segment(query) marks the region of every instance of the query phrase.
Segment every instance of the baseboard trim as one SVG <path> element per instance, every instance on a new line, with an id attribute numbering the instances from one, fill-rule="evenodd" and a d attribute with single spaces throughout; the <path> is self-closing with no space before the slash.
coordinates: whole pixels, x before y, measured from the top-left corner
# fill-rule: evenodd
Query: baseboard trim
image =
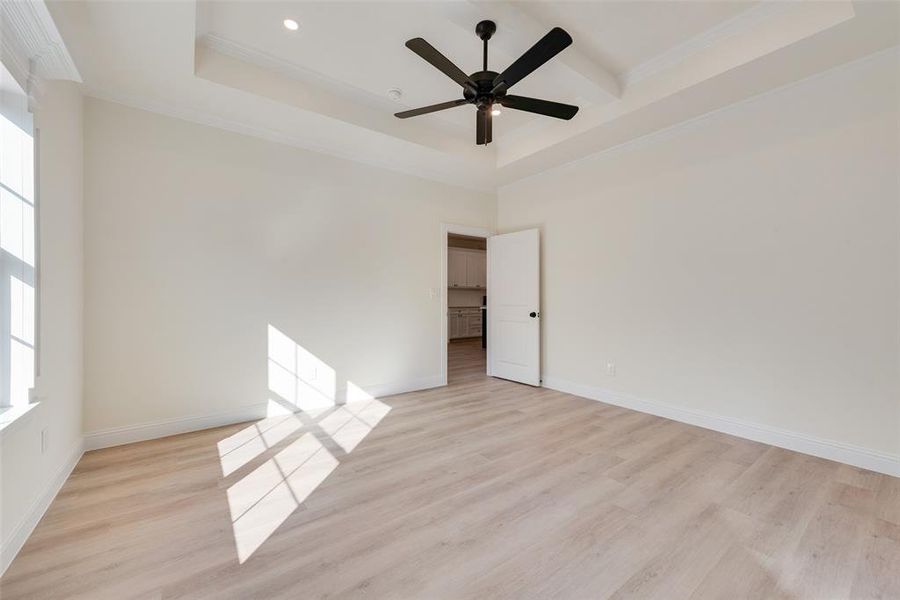
<path id="1" fill-rule="evenodd" d="M 378 398 L 439 387 L 446 385 L 441 379 L 440 375 L 438 375 L 398 382 L 365 386 L 360 386 L 365 392 L 374 398 Z"/>
<path id="2" fill-rule="evenodd" d="M 80 438 L 74 446 L 66 460 L 57 471 L 44 491 L 35 499 L 24 517 L 13 530 L 8 539 L 4 540 L 0 549 L 0 577 L 4 573 L 26 542 L 40 521 L 81 458 L 84 451 L 84 442 Z"/>
<path id="3" fill-rule="evenodd" d="M 259 403 L 245 407 L 213 414 L 174 418 L 139 424 L 96 431 L 85 434 L 85 450 L 94 450 L 165 437 L 264 418 L 268 407 L 268 403 Z"/>
<path id="4" fill-rule="evenodd" d="M 85 450 L 95 450 L 144 441 L 266 418 L 269 405 L 267 402 L 209 415 L 199 415 L 169 419 L 121 427 L 112 428 L 86 433 L 84 437 Z M 411 380 L 357 387 L 372 397 L 377 398 L 442 386 L 439 375 Z M 342 404 L 346 396 L 346 390 L 339 390 L 337 402 Z"/>
<path id="5" fill-rule="evenodd" d="M 544 377 L 543 384 L 547 388 L 681 422 L 767 444 L 893 476 L 900 477 L 900 456 L 807 435 L 798 432 L 776 428 L 730 417 L 726 417 L 703 411 L 685 408 L 640 398 L 632 395 L 577 383 L 550 376 Z"/>

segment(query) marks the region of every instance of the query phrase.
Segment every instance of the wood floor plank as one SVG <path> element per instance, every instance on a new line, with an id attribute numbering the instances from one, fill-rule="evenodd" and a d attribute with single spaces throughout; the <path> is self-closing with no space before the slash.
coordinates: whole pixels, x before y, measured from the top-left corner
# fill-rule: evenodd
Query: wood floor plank
<path id="1" fill-rule="evenodd" d="M 87 453 L 0 582 L 0 598 L 170 599 L 183 598 L 615 598 L 900 598 L 900 480 L 582 398 L 485 377 L 483 352 L 476 340 L 450 343 L 449 386 L 305 414 L 289 415 Z"/>

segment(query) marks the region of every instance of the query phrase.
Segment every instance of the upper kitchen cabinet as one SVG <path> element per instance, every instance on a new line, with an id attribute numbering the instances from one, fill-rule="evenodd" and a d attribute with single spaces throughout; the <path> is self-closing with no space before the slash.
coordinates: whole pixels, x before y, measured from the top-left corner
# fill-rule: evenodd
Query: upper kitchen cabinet
<path id="1" fill-rule="evenodd" d="M 467 287 L 467 281 L 466 272 L 467 268 L 466 251 L 454 248 L 448 248 L 448 287 L 453 288 L 462 288 Z"/>
<path id="2" fill-rule="evenodd" d="M 448 287 L 453 288 L 486 289 L 486 252 L 481 250 L 474 250 L 458 248 L 448 248 Z"/>
<path id="3" fill-rule="evenodd" d="M 467 287 L 472 287 L 482 289 L 486 287 L 486 252 L 482 251 L 476 251 L 466 254 L 466 275 Z"/>

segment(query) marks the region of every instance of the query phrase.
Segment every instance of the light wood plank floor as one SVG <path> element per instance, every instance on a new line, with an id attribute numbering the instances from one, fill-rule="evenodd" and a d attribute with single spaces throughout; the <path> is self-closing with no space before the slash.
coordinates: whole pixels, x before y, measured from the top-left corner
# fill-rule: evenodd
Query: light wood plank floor
<path id="1" fill-rule="evenodd" d="M 87 453 L 0 584 L 2 600 L 22 598 L 550 598 L 900 598 L 900 480 L 560 393 L 486 378 L 481 348 L 474 341 L 451 344 L 450 387 L 407 394 L 314 415 L 287 416 Z"/>

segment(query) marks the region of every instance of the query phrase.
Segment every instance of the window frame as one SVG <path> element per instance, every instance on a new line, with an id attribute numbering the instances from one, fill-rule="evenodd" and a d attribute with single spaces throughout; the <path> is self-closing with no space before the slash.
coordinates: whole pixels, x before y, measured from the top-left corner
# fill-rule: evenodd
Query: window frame
<path id="1" fill-rule="evenodd" d="M 0 292 L 4 299 L 0 304 L 3 309 L 0 319 L 0 331 L 6 339 L 0 340 L 0 414 L 19 412 L 37 403 L 34 394 L 40 372 L 41 291 L 40 240 L 39 134 L 29 110 L 28 129 L 23 127 L 23 123 L 5 110 L 0 110 L 0 117 L 31 136 L 31 200 L 21 193 L 0 180 L 0 191 L 11 196 L 15 200 L 31 208 L 32 215 L 31 248 L 31 265 L 27 262 L 25 256 L 20 257 L 0 246 Z M 31 343 L 15 334 L 12 320 L 13 306 L 11 297 L 13 277 L 32 288 L 31 325 Z M 14 403 L 11 386 L 13 372 L 12 363 L 14 342 L 31 350 L 31 385 L 27 388 L 25 402 Z M 5 417 L 0 424 L 0 430 L 6 423 Z"/>

